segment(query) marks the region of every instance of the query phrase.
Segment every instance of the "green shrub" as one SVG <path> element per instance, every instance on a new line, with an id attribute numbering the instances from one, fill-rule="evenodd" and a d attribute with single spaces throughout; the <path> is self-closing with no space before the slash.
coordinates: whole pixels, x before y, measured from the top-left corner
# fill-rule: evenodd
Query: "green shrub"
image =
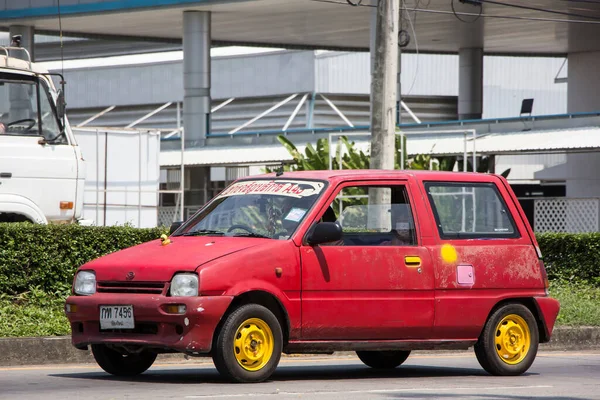
<path id="1" fill-rule="evenodd" d="M 540 235 L 537 237 L 548 274 L 549 280 L 559 280 L 569 282 L 582 282 L 598 286 L 600 286 L 600 233 L 578 234 L 549 233 Z"/>
<path id="2" fill-rule="evenodd" d="M 164 231 L 158 228 L 152 229 L 139 229 L 127 226 L 111 227 L 85 227 L 77 225 L 38 225 L 27 223 L 0 224 L 0 294 L 14 296 L 30 291 L 32 287 L 49 294 L 58 296 L 67 294 L 70 288 L 75 270 L 81 265 L 98 257 L 138 244 L 159 238 Z"/>
<path id="3" fill-rule="evenodd" d="M 36 225 L 24 223 L 20 224 L 0 224 L 0 336 L 40 336 L 69 334 L 70 330 L 63 309 L 65 296 L 69 293 L 74 272 L 77 267 L 100 256 L 158 238 L 165 232 L 164 228 L 140 229 L 129 227 L 85 227 L 74 225 Z M 551 283 L 550 293 L 562 302 L 557 324 L 563 325 L 589 325 L 600 326 L 600 309 L 597 304 L 600 299 L 600 234 L 544 234 L 537 236 Z"/>
<path id="4" fill-rule="evenodd" d="M 14 296 L 30 291 L 34 288 L 51 295 L 61 296 L 67 294 L 70 288 L 75 269 L 81 265 L 100 256 L 158 238 L 165 232 L 165 228 L 141 229 L 126 226 L 114 227 L 86 227 L 75 225 L 38 225 L 23 223 L 19 224 L 0 224 L 0 294 Z M 600 233 L 588 234 L 553 234 L 539 234 L 538 239 L 550 280 L 559 280 L 567 282 L 583 282 L 600 287 Z"/>

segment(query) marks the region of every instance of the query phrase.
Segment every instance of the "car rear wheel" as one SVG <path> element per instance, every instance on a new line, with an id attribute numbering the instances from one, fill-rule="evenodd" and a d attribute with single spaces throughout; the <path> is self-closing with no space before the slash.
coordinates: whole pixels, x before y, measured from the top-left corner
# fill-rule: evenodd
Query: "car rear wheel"
<path id="1" fill-rule="evenodd" d="M 238 308 L 227 317 L 217 337 L 213 357 L 213 361 L 220 374 L 233 382 L 246 383 L 262 382 L 270 377 L 277 367 L 281 356 L 283 341 L 282 329 L 276 316 L 268 309 L 262 306 L 254 304 L 249 304 Z"/>
<path id="2" fill-rule="evenodd" d="M 508 304 L 500 308 L 490 316 L 478 341 L 475 346 L 475 354 L 481 366 L 489 373 L 493 375 L 508 376 L 520 375 L 526 372 L 534 362 L 537 353 L 539 342 L 539 333 L 537 323 L 534 316 L 528 308 L 521 304 Z"/>
<path id="3" fill-rule="evenodd" d="M 357 355 L 364 364 L 372 368 L 379 369 L 392 369 L 397 367 L 407 360 L 410 354 L 410 351 L 356 351 Z"/>
<path id="4" fill-rule="evenodd" d="M 158 354 L 147 351 L 142 351 L 141 353 L 124 355 L 117 351 L 110 348 L 105 345 L 96 344 L 91 346 L 93 355 L 97 363 L 105 372 L 117 376 L 135 376 L 144 372 L 152 366 Z"/>

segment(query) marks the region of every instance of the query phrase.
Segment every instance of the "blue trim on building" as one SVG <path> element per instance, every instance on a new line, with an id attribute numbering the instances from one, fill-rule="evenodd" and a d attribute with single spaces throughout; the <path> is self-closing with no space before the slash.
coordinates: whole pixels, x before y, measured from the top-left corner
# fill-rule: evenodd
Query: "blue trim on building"
<path id="1" fill-rule="evenodd" d="M 575 117 L 587 117 L 600 116 L 600 111 L 598 112 L 588 112 L 564 114 L 555 114 L 534 116 L 522 117 L 513 117 L 489 119 L 454 120 L 434 122 L 427 122 L 419 124 L 416 123 L 404 124 L 399 125 L 400 128 L 408 128 L 427 127 L 449 125 L 485 124 L 507 122 L 530 121 L 556 119 L 566 119 Z"/>
<path id="2" fill-rule="evenodd" d="M 414 123 L 397 125 L 398 129 L 415 128 L 429 128 L 439 126 L 458 125 L 462 126 L 466 125 L 481 124 L 493 124 L 507 122 L 529 121 L 559 119 L 568 119 L 586 117 L 600 117 L 600 112 L 586 112 L 584 113 L 557 114 L 523 117 L 500 118 L 492 119 L 442 121 L 418 124 Z M 282 134 L 287 135 L 297 133 L 307 133 L 312 134 L 334 132 L 349 132 L 370 130 L 370 126 L 361 126 L 349 127 L 345 126 L 336 128 L 302 128 L 290 129 L 286 132 L 275 130 L 240 132 L 234 134 L 222 133 L 216 133 L 208 134 L 208 138 L 240 136 L 273 135 L 278 135 Z M 161 139 L 163 141 L 179 141 L 178 136 L 173 138 Z"/>
<path id="3" fill-rule="evenodd" d="M 62 15 L 92 14 L 96 13 L 126 11 L 137 9 L 144 9 L 162 7 L 173 7 L 185 5 L 201 5 L 237 2 L 244 0 L 130 0 L 122 1 L 115 1 L 91 3 L 65 5 L 61 5 L 60 10 Z M 29 18 L 58 17 L 58 7 L 45 7 L 14 9 L 0 11 L 0 20 L 20 19 Z"/>

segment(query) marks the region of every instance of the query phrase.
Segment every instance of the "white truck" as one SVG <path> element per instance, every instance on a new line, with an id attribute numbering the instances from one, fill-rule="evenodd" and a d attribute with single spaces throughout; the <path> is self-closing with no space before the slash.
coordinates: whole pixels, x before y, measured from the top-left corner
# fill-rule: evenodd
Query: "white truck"
<path id="1" fill-rule="evenodd" d="M 0 47 L 0 222 L 11 222 L 30 221 L 36 223 L 74 223 L 82 218 L 85 172 L 85 163 L 65 114 L 63 90 L 56 90 L 49 73 L 31 61 L 26 49 L 14 47 Z M 25 60 L 17 58 L 17 54 L 26 54 Z"/>

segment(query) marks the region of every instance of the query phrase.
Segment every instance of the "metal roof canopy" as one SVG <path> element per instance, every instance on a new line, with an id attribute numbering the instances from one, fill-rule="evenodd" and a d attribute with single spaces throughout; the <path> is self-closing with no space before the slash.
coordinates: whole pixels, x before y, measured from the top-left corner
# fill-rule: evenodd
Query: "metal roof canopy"
<path id="1" fill-rule="evenodd" d="M 347 4 L 345 0 L 180 0 L 90 1 L 63 1 L 61 8 L 63 31 L 68 34 L 94 38 L 151 39 L 167 41 L 182 40 L 183 10 L 197 10 L 212 11 L 212 38 L 215 43 L 242 45 L 270 46 L 291 48 L 369 50 L 371 7 L 375 0 L 363 0 L 362 6 L 354 7 Z M 463 20 L 474 21 L 480 10 L 475 6 L 461 3 L 457 0 L 431 0 L 427 2 L 412 1 L 405 3 L 408 10 L 418 10 L 410 16 L 416 16 L 414 36 L 409 23 L 405 27 L 412 37 L 407 51 L 415 51 L 417 42 L 420 52 L 455 53 L 461 48 L 481 46 L 486 54 L 543 55 L 563 55 L 567 53 L 600 50 L 600 3 L 556 0 L 510 0 L 510 4 L 523 7 L 548 9 L 552 12 L 510 7 L 498 3 L 484 3 L 481 17 L 472 23 L 460 22 L 453 13 L 452 4 Z M 0 30 L 15 24 L 34 25 L 39 32 L 54 33 L 58 31 L 57 7 L 21 8 L 20 0 L 8 0 L 9 9 L 0 10 Z"/>
<path id="2" fill-rule="evenodd" d="M 476 141 L 476 155 L 540 154 L 557 153 L 595 152 L 600 151 L 600 127 L 583 127 L 582 128 L 526 131 L 478 135 Z M 241 145 L 239 146 L 216 146 L 186 151 L 184 157 L 185 165 L 212 166 L 229 165 L 273 164 L 283 162 L 292 162 L 292 158 L 286 149 L 281 145 Z M 434 137 L 429 134 L 417 134 L 406 131 L 408 155 L 425 154 L 436 156 L 460 156 L 464 154 L 465 139 L 462 133 L 449 137 L 447 135 Z M 161 151 L 160 162 L 161 167 L 178 166 L 181 162 L 181 151 Z M 370 144 L 368 140 L 355 140 L 350 136 L 351 141 L 355 141 L 356 148 L 365 152 L 369 152 Z M 467 139 L 467 153 L 472 156 L 473 148 L 473 141 L 470 135 Z M 354 135 L 369 137 L 370 133 L 366 132 L 355 132 Z M 305 145 L 297 147 L 300 152 L 304 154 Z"/>

